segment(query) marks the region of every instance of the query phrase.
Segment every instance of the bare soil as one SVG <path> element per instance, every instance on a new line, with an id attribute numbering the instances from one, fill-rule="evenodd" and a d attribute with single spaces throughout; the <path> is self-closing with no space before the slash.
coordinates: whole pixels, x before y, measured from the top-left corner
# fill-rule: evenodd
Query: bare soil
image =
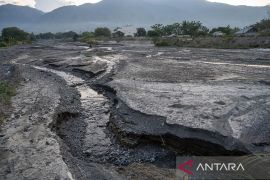
<path id="1" fill-rule="evenodd" d="M 12 100 L 12 110 L 0 133 L 1 151 L 0 163 L 1 167 L 0 175 L 6 179 L 175 179 L 175 159 L 177 155 L 242 155 L 247 154 L 269 152 L 270 85 L 270 60 L 269 49 L 251 49 L 241 50 L 178 48 L 156 48 L 149 42 L 124 42 L 120 44 L 113 42 L 108 42 L 90 49 L 86 44 L 70 42 L 45 41 L 29 45 L 19 46 L 0 51 L 2 63 L 14 67 L 21 80 L 17 89 L 17 94 Z M 4 70 L 3 64 L 0 69 Z"/>

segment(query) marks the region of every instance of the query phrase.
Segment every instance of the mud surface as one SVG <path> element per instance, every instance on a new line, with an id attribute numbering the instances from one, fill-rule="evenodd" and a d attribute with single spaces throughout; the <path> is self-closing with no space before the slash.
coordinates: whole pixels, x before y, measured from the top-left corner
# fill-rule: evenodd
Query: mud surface
<path id="1" fill-rule="evenodd" d="M 117 72 L 112 81 L 108 83 L 117 93 L 117 98 L 121 100 L 127 106 L 133 110 L 145 114 L 146 120 L 149 115 L 160 116 L 152 121 L 143 120 L 130 128 L 133 134 L 135 129 L 139 134 L 164 135 L 169 134 L 177 137 L 186 138 L 198 139 L 220 145 L 229 150 L 237 150 L 248 153 L 254 152 L 269 151 L 269 121 L 270 117 L 269 110 L 270 95 L 269 78 L 270 72 L 269 57 L 269 50 L 265 49 L 232 50 L 198 49 L 156 48 L 136 46 L 122 50 L 129 58 L 122 67 Z M 142 118 L 133 119 L 134 115 L 123 118 L 135 122 Z M 159 128 L 153 128 L 159 122 Z M 123 115 L 122 109 L 118 111 Z M 161 116 L 164 122 L 160 122 Z M 142 125 L 144 121 L 146 125 Z M 259 146 L 263 144 L 267 146 Z"/>
<path id="2" fill-rule="evenodd" d="M 180 155 L 237 155 L 261 152 L 269 152 L 270 116 L 270 54 L 268 49 L 233 50 L 165 48 L 157 48 L 146 42 L 142 43 L 126 42 L 119 44 L 110 42 L 91 49 L 80 43 L 54 42 L 47 41 L 0 51 L 3 63 L 9 63 L 18 68 L 24 80 L 19 88 L 18 94 L 13 99 L 14 112 L 1 130 L 1 169 L 0 174 L 7 179 L 12 179 L 44 177 L 50 179 L 174 179 L 175 156 Z"/>

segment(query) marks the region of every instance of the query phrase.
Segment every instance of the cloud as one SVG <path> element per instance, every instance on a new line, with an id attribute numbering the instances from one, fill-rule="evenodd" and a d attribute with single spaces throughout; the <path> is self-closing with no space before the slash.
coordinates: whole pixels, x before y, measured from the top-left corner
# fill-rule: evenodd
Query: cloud
<path id="1" fill-rule="evenodd" d="M 66 1 L 62 0 L 36 0 L 35 8 L 39 9 L 45 12 L 48 12 L 53 10 L 59 7 L 63 6 L 70 5 L 70 3 Z"/>
<path id="2" fill-rule="evenodd" d="M 71 5 L 80 5 L 86 3 L 95 3 L 100 1 L 102 0 L 0 0 L 0 5 L 5 4 L 13 4 L 17 5 L 34 7 L 43 11 L 47 12 L 62 6 Z"/>
<path id="3" fill-rule="evenodd" d="M 242 5 L 257 6 L 264 6 L 270 4 L 270 0 L 209 0 L 207 1 L 214 2 L 218 2 L 230 4 L 235 5 Z"/>
<path id="4" fill-rule="evenodd" d="M 36 3 L 35 0 L 2 0 L 1 2 L 0 0 L 0 4 L 12 4 L 24 6 L 29 6 L 34 7 Z"/>
<path id="5" fill-rule="evenodd" d="M 77 5 L 79 5 L 87 3 L 96 3 L 102 0 L 69 0 L 70 4 Z"/>

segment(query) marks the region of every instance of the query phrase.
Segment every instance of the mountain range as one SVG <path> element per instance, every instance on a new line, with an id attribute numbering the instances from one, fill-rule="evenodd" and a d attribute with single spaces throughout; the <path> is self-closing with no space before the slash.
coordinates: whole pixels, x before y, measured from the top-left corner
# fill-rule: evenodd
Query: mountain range
<path id="1" fill-rule="evenodd" d="M 220 3 L 215 3 L 204 0 L 142 0 L 138 1 L 134 0 L 105 0 L 94 4 L 85 4 L 78 6 L 64 6 L 47 13 L 45 13 L 36 9 L 24 6 L 18 6 L 9 4 L 0 6 L 0 28 L 11 26 L 17 26 L 32 32 L 55 32 L 72 30 L 77 32 L 91 30 L 99 26 L 106 26 L 112 28 L 129 24 L 129 25 L 147 27 L 157 23 L 166 24 L 183 21 L 184 20 L 193 20 L 200 21 L 205 25 L 211 28 L 212 27 L 228 25 L 239 27 L 243 27 L 254 23 L 266 17 L 269 7 L 234 6 Z"/>

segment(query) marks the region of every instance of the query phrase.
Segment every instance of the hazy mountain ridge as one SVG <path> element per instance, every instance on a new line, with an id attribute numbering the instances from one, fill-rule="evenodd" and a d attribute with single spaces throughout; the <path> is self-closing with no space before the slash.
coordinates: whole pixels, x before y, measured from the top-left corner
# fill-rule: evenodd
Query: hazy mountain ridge
<path id="1" fill-rule="evenodd" d="M 44 13 L 35 9 L 27 7 L 23 7 L 12 5 L 8 5 L 0 6 L 0 28 L 4 27 L 5 24 L 12 24 L 20 26 L 32 31 L 64 31 L 69 30 L 82 31 L 92 29 L 98 26 L 107 26 L 112 27 L 128 24 L 132 24 L 136 26 L 149 26 L 158 23 L 168 24 L 167 23 L 179 22 L 183 20 L 195 20 L 203 22 L 206 25 L 211 27 L 231 24 L 229 25 L 242 27 L 254 23 L 263 18 L 267 17 L 267 7 L 230 6 L 230 5 L 218 3 L 214 3 L 203 0 L 142 0 L 139 2 L 135 0 L 104 0 L 95 4 L 84 4 L 80 6 L 65 6 L 54 10 L 48 13 Z"/>
<path id="2" fill-rule="evenodd" d="M 0 22 L 25 22 L 29 23 L 30 22 L 36 21 L 45 13 L 41 11 L 27 6 L 19 6 L 8 4 L 6 5 L 4 5 L 0 6 Z"/>

